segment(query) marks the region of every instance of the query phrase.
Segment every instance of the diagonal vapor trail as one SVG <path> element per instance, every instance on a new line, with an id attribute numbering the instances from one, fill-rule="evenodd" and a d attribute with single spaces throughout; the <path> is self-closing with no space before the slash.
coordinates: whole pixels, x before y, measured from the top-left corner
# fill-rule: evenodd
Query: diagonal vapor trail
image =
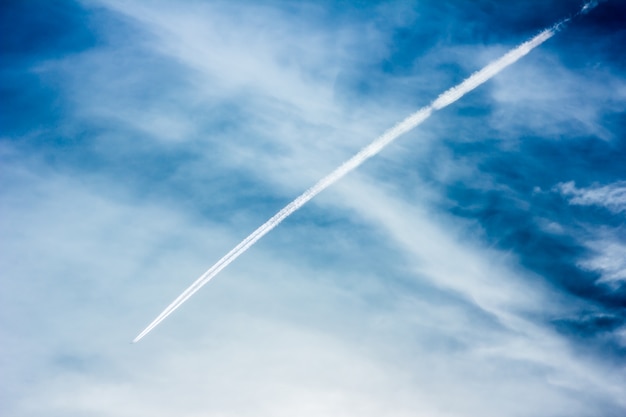
<path id="1" fill-rule="evenodd" d="M 321 192 L 355 169 L 368 159 L 376 155 L 384 148 L 401 135 L 413 129 L 429 118 L 432 113 L 448 106 L 484 83 L 546 41 L 556 34 L 572 18 L 567 18 L 546 29 L 473 74 L 459 84 L 449 89 L 440 95 L 430 104 L 420 109 L 384 133 L 310 188 L 300 195 L 253 232 L 218 261 L 180 295 L 133 340 L 133 344 L 140 340 L 202 287 L 221 271 L 285 219 Z M 586 13 L 592 8 L 596 6 L 597 2 L 593 0 L 586 3 L 575 16 Z"/>

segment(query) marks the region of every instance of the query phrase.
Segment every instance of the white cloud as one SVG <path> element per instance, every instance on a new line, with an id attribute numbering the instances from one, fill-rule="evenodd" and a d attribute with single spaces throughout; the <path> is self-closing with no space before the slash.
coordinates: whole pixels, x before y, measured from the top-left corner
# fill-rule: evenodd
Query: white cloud
<path id="1" fill-rule="evenodd" d="M 569 198 L 569 202 L 573 205 L 594 206 L 599 206 L 604 207 L 615 213 L 619 213 L 626 210 L 626 181 L 619 181 L 604 186 L 596 185 L 584 188 L 577 188 L 573 181 L 557 184 L 554 189 Z"/>
<path id="2" fill-rule="evenodd" d="M 580 266 L 585 269 L 598 272 L 601 276 L 599 282 L 609 283 L 616 283 L 620 281 L 626 281 L 626 244 L 610 234 L 601 232 L 598 238 L 586 243 L 586 245 L 593 253 L 590 257 L 580 262 Z"/>

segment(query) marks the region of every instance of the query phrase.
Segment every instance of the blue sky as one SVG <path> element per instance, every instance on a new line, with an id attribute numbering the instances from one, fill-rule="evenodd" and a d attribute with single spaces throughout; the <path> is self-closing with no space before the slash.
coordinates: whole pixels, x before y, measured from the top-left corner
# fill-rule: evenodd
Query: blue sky
<path id="1" fill-rule="evenodd" d="M 0 368 L 0 414 L 8 416 L 444 416 L 622 416 L 626 410 L 626 124 L 626 62 L 621 45 L 626 44 L 625 4 L 617 0 L 605 1 L 486 84 L 439 112 L 302 208 L 243 255 L 138 344 L 128 343 L 179 293 L 258 225 L 387 129 L 502 54 L 582 7 L 580 1 L 324 1 L 320 2 L 122 1 L 45 2 L 3 1 L 1 12 L 0 212 Z"/>

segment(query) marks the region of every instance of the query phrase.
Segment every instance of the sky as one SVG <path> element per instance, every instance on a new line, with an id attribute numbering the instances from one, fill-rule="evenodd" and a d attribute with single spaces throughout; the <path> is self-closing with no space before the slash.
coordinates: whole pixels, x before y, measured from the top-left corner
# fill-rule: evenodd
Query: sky
<path id="1" fill-rule="evenodd" d="M 617 417 L 626 414 L 626 60 L 626 2 L 607 0 L 569 22 L 559 33 L 473 92 L 429 118 L 300 209 L 251 248 L 137 344 L 129 343 L 157 314 L 218 259 L 289 202 L 389 128 L 493 60 L 583 7 L 579 0 L 252 1 L 8 0 L 0 5 L 0 287 L 0 414 L 4 416 L 96 417 L 433 416 Z"/>

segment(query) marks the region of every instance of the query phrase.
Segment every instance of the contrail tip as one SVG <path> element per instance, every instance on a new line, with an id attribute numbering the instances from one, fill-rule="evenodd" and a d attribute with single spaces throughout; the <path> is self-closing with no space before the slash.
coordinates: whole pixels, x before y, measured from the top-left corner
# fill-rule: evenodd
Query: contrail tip
<path id="1" fill-rule="evenodd" d="M 586 14 L 598 5 L 598 1 L 596 0 L 592 0 L 587 2 L 586 2 L 581 9 L 579 13 L 582 14 Z"/>

